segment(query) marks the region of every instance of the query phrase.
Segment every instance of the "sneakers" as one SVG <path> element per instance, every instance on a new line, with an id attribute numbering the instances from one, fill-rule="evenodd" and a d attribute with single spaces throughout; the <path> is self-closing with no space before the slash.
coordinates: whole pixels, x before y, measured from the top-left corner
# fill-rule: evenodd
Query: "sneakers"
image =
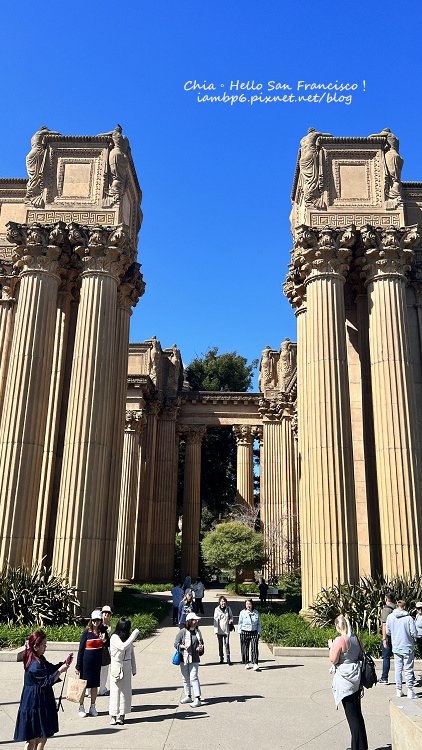
<path id="1" fill-rule="evenodd" d="M 251 669 L 252 669 L 252 665 L 250 663 L 246 663 L 248 664 L 245 664 L 245 668 L 246 670 Z"/>
<path id="2" fill-rule="evenodd" d="M 92 704 L 90 707 L 88 714 L 89 716 L 96 717 L 98 716 L 98 713 L 95 704 Z"/>
<path id="3" fill-rule="evenodd" d="M 196 708 L 201 706 L 201 702 L 200 698 L 196 697 L 198 698 L 193 699 L 195 700 L 190 704 L 191 707 Z"/>
<path id="4" fill-rule="evenodd" d="M 123 725 L 124 723 L 124 719 L 125 719 L 124 715 L 121 715 L 117 717 L 117 719 L 116 723 L 120 725 Z"/>
<path id="5" fill-rule="evenodd" d="M 233 664 L 230 658 L 231 657 L 227 657 L 227 663 L 228 665 L 232 665 Z"/>
<path id="6" fill-rule="evenodd" d="M 386 678 L 381 678 L 378 680 L 378 684 L 381 685 L 387 685 L 388 683 L 388 679 Z"/>
<path id="7" fill-rule="evenodd" d="M 110 719 L 110 725 L 115 725 L 117 724 L 116 717 L 117 716 L 111 716 Z"/>
<path id="8" fill-rule="evenodd" d="M 408 688 L 407 694 L 407 698 L 411 700 L 417 699 L 417 696 L 415 692 L 414 692 L 412 688 Z"/>
<path id="9" fill-rule="evenodd" d="M 253 666 L 253 670 L 256 671 L 260 671 L 260 666 L 259 668 L 258 664 L 254 664 Z"/>
<path id="10" fill-rule="evenodd" d="M 191 696 L 185 696 L 180 700 L 180 704 L 184 704 L 191 703 L 192 699 Z"/>
<path id="11" fill-rule="evenodd" d="M 79 717 L 84 718 L 88 715 L 87 714 L 85 711 L 84 706 L 82 703 L 79 707 L 78 714 Z"/>
<path id="12" fill-rule="evenodd" d="M 396 691 L 396 696 L 400 698 L 401 697 L 403 697 L 403 693 L 401 689 L 397 688 Z"/>
<path id="13" fill-rule="evenodd" d="M 224 663 L 224 659 L 222 658 L 220 658 L 219 663 L 222 664 Z"/>
<path id="14" fill-rule="evenodd" d="M 110 693 L 110 691 L 105 688 L 104 689 L 100 689 L 98 693 L 99 696 L 108 696 Z"/>

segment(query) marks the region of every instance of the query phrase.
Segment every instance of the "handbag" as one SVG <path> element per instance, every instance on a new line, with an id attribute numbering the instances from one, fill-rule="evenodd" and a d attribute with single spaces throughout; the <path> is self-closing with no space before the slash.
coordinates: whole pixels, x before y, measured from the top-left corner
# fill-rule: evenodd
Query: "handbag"
<path id="1" fill-rule="evenodd" d="M 181 655 L 179 650 L 177 649 L 174 654 L 172 660 L 173 665 L 180 665 L 181 661 Z"/>
<path id="2" fill-rule="evenodd" d="M 232 621 L 231 623 L 230 621 L 229 626 L 229 632 L 231 632 L 235 631 L 235 627 Z"/>
<path id="3" fill-rule="evenodd" d="M 111 658 L 109 648 L 105 646 L 103 646 L 102 653 L 102 666 L 106 666 L 110 664 L 111 662 Z"/>
<path id="4" fill-rule="evenodd" d="M 87 684 L 87 680 L 84 680 L 75 676 L 70 676 L 68 681 L 66 698 L 70 701 L 78 704 L 82 704 Z"/>

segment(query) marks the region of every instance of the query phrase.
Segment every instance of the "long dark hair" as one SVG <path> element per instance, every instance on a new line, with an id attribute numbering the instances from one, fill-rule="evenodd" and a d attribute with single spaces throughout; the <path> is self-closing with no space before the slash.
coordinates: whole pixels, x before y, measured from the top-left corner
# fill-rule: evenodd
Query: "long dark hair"
<path id="1" fill-rule="evenodd" d="M 46 640 L 46 635 L 43 630 L 38 630 L 33 632 L 25 643 L 25 649 L 23 655 L 23 665 L 26 672 L 33 660 L 40 661 L 40 658 L 36 652 L 34 647 L 38 647 L 43 640 Z"/>
<path id="2" fill-rule="evenodd" d="M 246 603 L 249 602 L 250 602 L 252 609 L 253 612 L 254 608 L 254 603 L 252 599 L 246 599 L 245 602 L 245 610 L 246 608 Z"/>
<path id="3" fill-rule="evenodd" d="M 123 618 L 117 622 L 114 633 L 123 641 L 126 641 L 129 637 L 131 625 L 131 621 L 127 619 Z"/>

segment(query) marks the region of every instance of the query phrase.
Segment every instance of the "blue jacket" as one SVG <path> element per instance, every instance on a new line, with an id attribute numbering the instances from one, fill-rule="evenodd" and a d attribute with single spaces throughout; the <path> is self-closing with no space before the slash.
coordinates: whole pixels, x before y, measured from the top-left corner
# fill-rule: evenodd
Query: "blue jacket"
<path id="1" fill-rule="evenodd" d="M 255 610 L 250 611 L 245 608 L 240 613 L 238 622 L 238 626 L 239 632 L 243 631 L 252 632 L 256 632 L 260 635 L 261 632 L 260 619 L 258 611 L 254 609 Z"/>

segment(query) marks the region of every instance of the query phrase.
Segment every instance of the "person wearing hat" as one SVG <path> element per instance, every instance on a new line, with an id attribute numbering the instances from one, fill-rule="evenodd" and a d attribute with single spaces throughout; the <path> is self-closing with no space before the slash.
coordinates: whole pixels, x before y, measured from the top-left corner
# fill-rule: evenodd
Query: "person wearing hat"
<path id="1" fill-rule="evenodd" d="M 419 653 L 419 658 L 422 658 L 422 602 L 420 601 L 415 604 L 417 612 L 415 620 L 415 624 L 417 633 L 416 641 Z M 418 680 L 420 686 L 422 683 L 422 672 Z"/>
<path id="2" fill-rule="evenodd" d="M 97 609 L 92 612 L 87 628 L 83 631 L 80 641 L 75 672 L 80 678 L 87 681 L 87 688 L 91 690 L 91 703 L 89 711 L 89 715 L 95 717 L 98 715 L 95 703 L 100 682 L 100 676 L 102 661 L 102 654 L 104 646 L 109 647 L 109 638 L 106 632 L 103 632 L 101 610 Z M 83 702 L 79 707 L 78 715 L 82 718 L 87 716 Z"/>
<path id="3" fill-rule="evenodd" d="M 198 622 L 200 619 L 196 613 L 191 612 L 187 614 L 185 626 L 179 630 L 174 643 L 175 649 L 180 651 L 182 659 L 180 665 L 183 682 L 184 696 L 180 702 L 183 704 L 189 703 L 192 707 L 200 707 L 201 703 L 201 691 L 198 674 L 200 660 L 200 656 L 204 651 L 204 643 L 201 632 L 198 627 Z"/>
<path id="4" fill-rule="evenodd" d="M 110 651 L 105 643 L 102 655 L 102 665 L 100 675 L 100 685 L 98 695 L 103 696 L 109 695 L 109 691 L 107 688 L 107 684 L 110 667 Z M 101 610 L 102 620 L 102 626 L 101 631 L 106 633 L 109 639 L 111 635 L 111 619 L 112 611 L 110 605 L 104 605 Z"/>

